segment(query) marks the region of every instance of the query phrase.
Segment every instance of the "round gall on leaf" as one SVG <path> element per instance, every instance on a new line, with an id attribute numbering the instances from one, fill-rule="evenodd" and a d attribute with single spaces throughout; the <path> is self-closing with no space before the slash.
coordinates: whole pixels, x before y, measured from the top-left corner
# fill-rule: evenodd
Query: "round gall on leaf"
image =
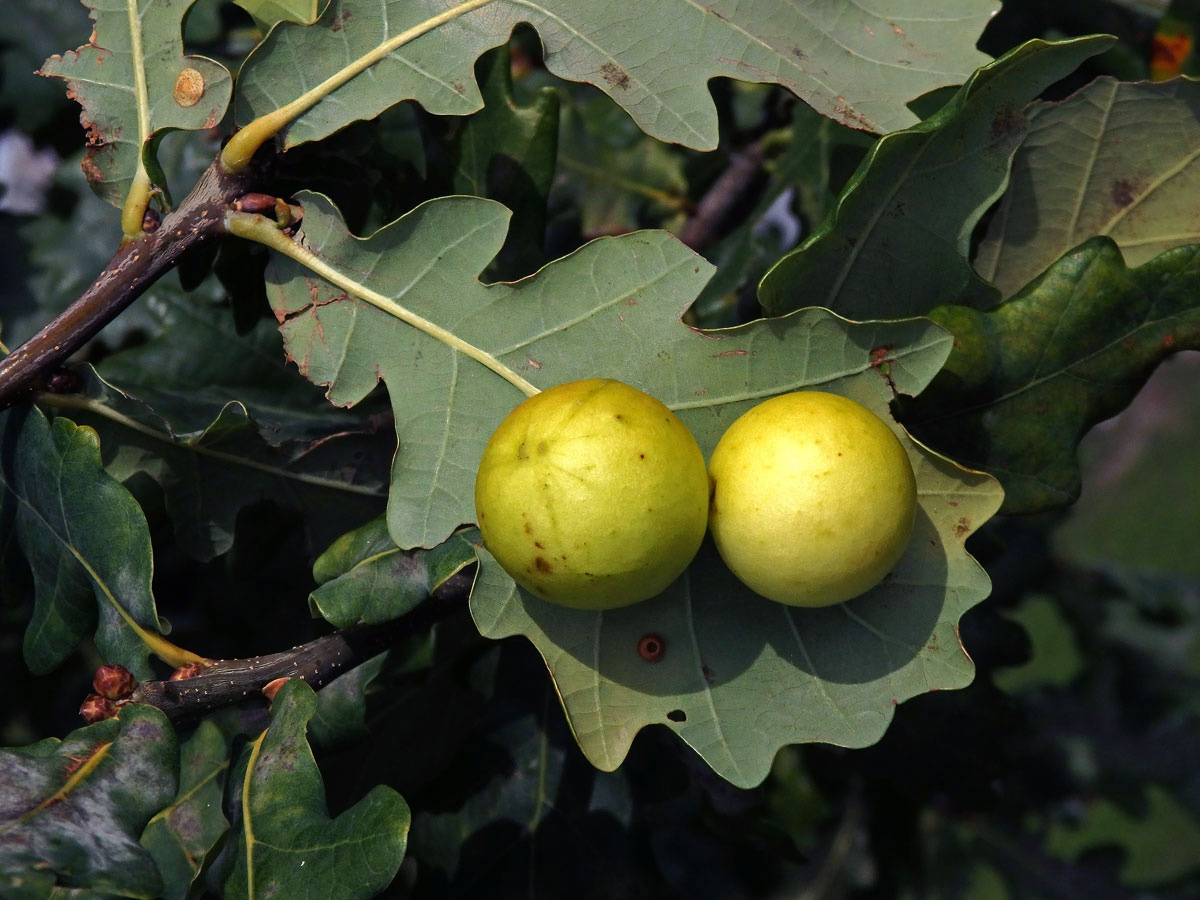
<path id="1" fill-rule="evenodd" d="M 540 598 L 572 608 L 599 610 L 629 605 L 660 593 L 681 574 L 700 547 L 707 525 L 708 482 L 702 453 L 688 428 L 660 401 L 622 382 L 596 378 L 559 385 L 525 400 L 501 423 L 484 450 L 475 485 L 476 512 L 485 547 L 519 584 Z"/>
<path id="2" fill-rule="evenodd" d="M 893 431 L 875 414 L 851 399 L 823 392 L 805 391 L 774 397 L 748 410 L 727 429 L 710 458 L 709 473 L 713 486 L 709 525 L 718 551 L 730 570 L 754 592 L 783 604 L 810 607 L 827 606 L 856 597 L 879 583 L 903 555 L 912 533 L 916 508 L 916 481 L 906 452 Z"/>

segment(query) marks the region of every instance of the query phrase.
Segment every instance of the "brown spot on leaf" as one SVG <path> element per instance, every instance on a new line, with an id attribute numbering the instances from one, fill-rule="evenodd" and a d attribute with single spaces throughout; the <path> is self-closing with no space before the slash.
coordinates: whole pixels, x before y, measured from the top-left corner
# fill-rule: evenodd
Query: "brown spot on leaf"
<path id="1" fill-rule="evenodd" d="M 637 652 L 642 659 L 649 662 L 657 662 L 662 658 L 665 653 L 665 643 L 661 637 L 655 634 L 647 634 L 640 639 L 637 646 Z"/>
<path id="2" fill-rule="evenodd" d="M 1027 129 L 1027 121 L 1021 110 L 1010 104 L 1005 104 L 995 114 L 990 125 L 990 135 L 993 141 L 998 141 L 1023 135 Z"/>
<path id="3" fill-rule="evenodd" d="M 628 88 L 630 80 L 628 73 L 621 67 L 615 63 L 610 61 L 603 64 L 600 69 L 601 75 L 606 82 L 613 87 L 624 90 Z"/>
<path id="4" fill-rule="evenodd" d="M 736 350 L 728 350 L 715 354 L 713 358 L 718 358 L 732 356 L 749 356 L 756 355 L 756 351 L 750 351 L 742 349 Z"/>
<path id="5" fill-rule="evenodd" d="M 1132 182 L 1126 179 L 1114 179 L 1111 186 L 1111 196 L 1114 203 L 1121 207 L 1126 207 L 1132 204 L 1138 193 L 1138 187 Z"/>
<path id="6" fill-rule="evenodd" d="M 1167 349 L 1171 349 L 1175 343 L 1175 337 L 1169 335 L 1164 338 L 1162 342 L 1162 346 Z"/>
<path id="7" fill-rule="evenodd" d="M 961 538 L 971 531 L 971 525 L 967 517 L 960 517 L 955 527 L 955 536 Z"/>

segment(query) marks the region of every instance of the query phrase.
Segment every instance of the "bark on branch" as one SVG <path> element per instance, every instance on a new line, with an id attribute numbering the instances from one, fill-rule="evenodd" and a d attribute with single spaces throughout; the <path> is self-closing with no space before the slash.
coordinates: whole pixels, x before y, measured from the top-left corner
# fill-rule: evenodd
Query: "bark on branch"
<path id="1" fill-rule="evenodd" d="M 175 724 L 187 722 L 227 705 L 250 700 L 265 701 L 262 689 L 279 678 L 299 677 L 315 689 L 391 647 L 402 636 L 426 631 L 434 624 L 463 608 L 469 595 L 475 567 L 472 565 L 449 579 L 415 610 L 401 618 L 378 624 L 362 624 L 339 630 L 283 652 L 245 659 L 219 660 L 196 675 L 181 680 L 145 682 L 134 689 L 128 701 L 156 706 Z"/>
<path id="2" fill-rule="evenodd" d="M 0 361 L 0 409 L 31 398 L 57 368 L 171 268 L 188 251 L 224 231 L 223 211 L 234 199 L 259 187 L 265 177 L 265 166 L 256 164 L 240 174 L 226 173 L 214 161 L 178 209 L 166 215 L 156 229 L 123 244 L 96 279 L 65 311 Z"/>

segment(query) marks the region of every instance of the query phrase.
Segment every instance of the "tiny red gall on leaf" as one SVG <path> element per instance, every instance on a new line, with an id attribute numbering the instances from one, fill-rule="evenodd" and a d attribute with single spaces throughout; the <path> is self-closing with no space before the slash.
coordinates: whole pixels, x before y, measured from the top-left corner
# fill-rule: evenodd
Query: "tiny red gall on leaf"
<path id="1" fill-rule="evenodd" d="M 96 693 L 102 697 L 115 701 L 129 697 L 137 685 L 137 681 L 129 670 L 122 666 L 114 664 L 101 666 L 96 672 L 93 681 L 93 687 Z"/>
<path id="2" fill-rule="evenodd" d="M 649 634 L 640 639 L 637 646 L 637 651 L 640 657 L 647 662 L 656 662 L 660 660 L 665 653 L 665 643 L 661 637 L 653 634 Z"/>

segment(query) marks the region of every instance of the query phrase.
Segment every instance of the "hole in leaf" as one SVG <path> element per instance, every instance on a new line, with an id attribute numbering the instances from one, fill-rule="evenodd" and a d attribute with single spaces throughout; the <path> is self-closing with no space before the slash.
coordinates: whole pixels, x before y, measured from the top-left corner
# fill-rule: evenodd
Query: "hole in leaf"
<path id="1" fill-rule="evenodd" d="M 670 721 L 679 723 L 686 722 L 687 718 L 686 714 L 683 710 L 678 709 L 667 712 L 667 717 Z"/>

